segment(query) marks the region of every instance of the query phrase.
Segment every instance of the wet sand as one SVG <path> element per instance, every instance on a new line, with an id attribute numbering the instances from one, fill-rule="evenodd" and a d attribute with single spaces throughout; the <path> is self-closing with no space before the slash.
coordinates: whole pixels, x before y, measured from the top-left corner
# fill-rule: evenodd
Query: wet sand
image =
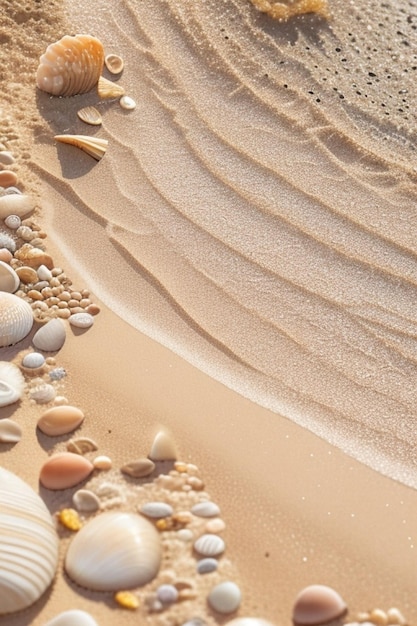
<path id="1" fill-rule="evenodd" d="M 53 40 L 68 32 L 88 32 L 100 38 L 108 51 L 122 54 L 127 64 L 120 81 L 139 104 L 135 112 L 123 113 L 116 103 L 101 104 L 105 122 L 97 135 L 109 138 L 110 148 L 100 164 L 51 139 L 56 132 L 87 132 L 76 117 L 76 109 L 98 100 L 94 94 L 59 101 L 35 92 L 29 67 L 20 87 L 31 111 L 15 124 L 14 152 L 30 156 L 19 161 L 19 177 L 40 194 L 41 215 L 48 238 L 48 251 L 77 285 L 89 287 L 103 308 L 92 330 L 68 339 L 56 360 L 68 371 L 63 393 L 89 416 L 80 432 L 94 438 L 117 467 L 148 450 L 159 424 L 172 429 L 182 458 L 198 465 L 226 523 L 227 555 L 236 566 L 244 595 L 240 615 L 256 614 L 279 624 L 290 624 L 293 598 L 304 585 L 319 582 L 335 587 L 347 601 L 352 619 L 357 611 L 398 606 L 412 624 L 417 617 L 414 601 L 416 514 L 414 445 L 415 383 L 415 245 L 413 238 L 416 188 L 413 168 L 412 117 L 405 108 L 413 94 L 411 52 L 402 44 L 399 64 L 373 77 L 381 34 L 414 23 L 400 11 L 365 2 L 353 9 L 334 1 L 329 23 L 312 15 L 286 25 L 273 23 L 246 3 L 218 2 L 162 2 L 151 8 L 125 1 L 109 15 L 105 1 L 75 9 L 51 4 L 49 26 L 44 13 L 34 29 L 33 48 L 43 52 L 42 28 Z M 60 574 L 50 594 L 24 614 L 0 619 L 0 624 L 42 624 L 62 609 L 85 608 L 103 625 L 113 623 L 115 609 L 76 588 Z M 12 416 L 25 427 L 22 442 L 2 452 L 1 462 L 37 488 L 39 467 L 49 450 L 41 447 L 32 426 L 41 409 L 26 402 Z M 15 348 L 4 350 L 1 359 L 16 358 L 30 339 Z M 66 496 L 46 497 L 54 511 Z M 2 96 L 9 115 L 16 115 L 8 96 Z M 123 623 L 136 623 L 135 615 L 124 613 Z M 2 135 L 11 134 L 11 126 L 2 122 Z"/>

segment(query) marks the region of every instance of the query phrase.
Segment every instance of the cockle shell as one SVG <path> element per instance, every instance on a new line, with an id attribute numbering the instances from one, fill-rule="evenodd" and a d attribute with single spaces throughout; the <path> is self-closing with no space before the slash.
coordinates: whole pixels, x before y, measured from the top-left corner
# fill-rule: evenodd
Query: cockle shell
<path id="1" fill-rule="evenodd" d="M 42 414 L 37 423 L 38 428 L 45 434 L 49 436 L 58 436 L 66 434 L 73 431 L 81 424 L 84 419 L 84 413 L 78 408 L 68 405 L 60 405 L 47 410 Z"/>
<path id="2" fill-rule="evenodd" d="M 13 420 L 8 418 L 0 419 L 0 442 L 5 443 L 16 443 L 21 440 L 22 434 L 22 430 L 19 424 Z"/>
<path id="3" fill-rule="evenodd" d="M 82 150 L 99 162 L 104 155 L 108 146 L 108 140 L 96 137 L 80 135 L 56 135 L 54 139 L 59 142 L 72 145 Z"/>
<path id="4" fill-rule="evenodd" d="M 68 452 L 62 452 L 52 456 L 43 464 L 40 474 L 40 481 L 43 486 L 52 490 L 57 490 L 66 489 L 74 486 L 84 480 L 90 475 L 94 468 L 92 464 L 89 460 L 82 456 Z"/>
<path id="5" fill-rule="evenodd" d="M 30 487 L 14 474 L 0 467 L 0 499 L 1 505 L 0 530 L 0 615 L 22 610 L 29 606 L 39 599 L 52 582 L 58 564 L 58 538 L 50 514 L 42 500 Z"/>
<path id="6" fill-rule="evenodd" d="M 24 217 L 33 211 L 35 207 L 35 203 L 32 198 L 24 194 L 6 194 L 0 197 L 0 218 L 4 219 L 11 215 L 16 215 L 20 217 Z"/>
<path id="7" fill-rule="evenodd" d="M 116 83 L 105 78 L 101 76 L 98 81 L 98 95 L 103 99 L 108 99 L 119 98 L 125 94 L 125 89 L 121 86 Z"/>
<path id="8" fill-rule="evenodd" d="M 91 106 L 80 108 L 77 112 L 78 117 L 83 121 L 88 124 L 92 125 L 96 125 L 98 126 L 102 124 L 102 117 L 99 111 L 95 107 Z"/>
<path id="9" fill-rule="evenodd" d="M 224 552 L 225 548 L 225 543 L 223 539 L 217 535 L 208 533 L 204 534 L 197 539 L 194 544 L 194 549 L 200 554 L 204 556 L 211 557 L 217 556 Z"/>
<path id="10" fill-rule="evenodd" d="M 272 623 L 264 619 L 256 617 L 240 617 L 230 621 L 225 624 L 225 626 L 274 626 Z"/>
<path id="11" fill-rule="evenodd" d="M 226 614 L 236 611 L 240 605 L 241 599 L 241 592 L 238 586 L 234 582 L 226 581 L 215 586 L 210 592 L 207 599 L 210 606 L 219 613 Z"/>
<path id="12" fill-rule="evenodd" d="M 347 610 L 347 605 L 338 593 L 330 587 L 323 585 L 312 585 L 303 589 L 296 598 L 293 609 L 293 620 L 295 624 L 305 626 L 313 626 L 326 623 L 342 616 Z"/>
<path id="13" fill-rule="evenodd" d="M 11 266 L 4 262 L 0 260 L 0 291 L 11 293 L 13 293 L 18 289 L 20 284 L 20 280 L 18 276 Z"/>
<path id="14" fill-rule="evenodd" d="M 6 292 L 0 292 L 0 348 L 6 346 L 15 344 L 22 340 L 31 330 L 33 323 L 33 315 L 32 310 L 29 304 L 17 296 Z"/>
<path id="15" fill-rule="evenodd" d="M 40 58 L 40 63 L 37 70 L 36 81 L 39 89 L 55 96 L 71 96 L 87 92 L 96 85 L 101 74 L 104 62 L 104 51 L 103 46 L 99 40 L 88 35 L 79 34 L 74 36 L 65 36 L 60 40 L 48 46 L 45 52 Z"/>
<path id="16" fill-rule="evenodd" d="M 33 345 L 40 350 L 50 352 L 59 350 L 64 344 L 66 336 L 65 326 L 61 319 L 56 318 L 49 321 L 37 331 L 33 337 Z"/>
<path id="17" fill-rule="evenodd" d="M 124 66 L 124 62 L 122 58 L 115 54 L 107 54 L 104 60 L 106 67 L 111 74 L 120 74 L 123 70 Z"/>
<path id="18" fill-rule="evenodd" d="M 88 613 L 84 611 L 77 609 L 73 609 L 61 613 L 45 624 L 44 626 L 98 626 L 98 624 L 94 618 Z"/>
<path id="19" fill-rule="evenodd" d="M 122 589 L 129 589 L 144 585 L 153 579 L 159 571 L 162 553 L 160 536 L 152 524 L 140 515 L 123 512 L 108 512 L 99 515 L 85 525 L 72 540 L 65 558 L 65 568 L 70 578 L 80 585 L 89 589 L 100 591 L 116 591 Z"/>

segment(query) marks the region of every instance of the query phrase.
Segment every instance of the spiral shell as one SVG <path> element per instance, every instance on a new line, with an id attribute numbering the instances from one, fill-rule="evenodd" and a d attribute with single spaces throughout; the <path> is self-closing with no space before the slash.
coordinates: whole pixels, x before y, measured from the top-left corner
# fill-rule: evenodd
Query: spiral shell
<path id="1" fill-rule="evenodd" d="M 14 293 L 18 289 L 20 284 L 20 280 L 18 276 L 11 266 L 4 262 L 0 260 L 0 291 L 11 293 Z"/>
<path id="2" fill-rule="evenodd" d="M 6 292 L 0 292 L 0 348 L 6 346 L 15 344 L 22 340 L 31 330 L 33 323 L 33 315 L 32 310 L 29 304 L 17 296 Z"/>
<path id="3" fill-rule="evenodd" d="M 57 567 L 58 557 L 58 540 L 50 514 L 40 497 L 32 489 L 18 477 L 0 466 L 0 500 L 2 509 L 0 520 L 0 615 L 22 610 L 31 605 L 41 597 L 52 581 Z"/>
<path id="4" fill-rule="evenodd" d="M 24 194 L 6 194 L 0 197 L 0 219 L 4 219 L 11 215 L 21 217 L 25 216 L 32 212 L 35 207 L 34 199 Z"/>
<path id="5" fill-rule="evenodd" d="M 21 218 L 17 215 L 16 215 L 11 214 L 6 217 L 4 221 L 6 226 L 10 229 L 12 230 L 16 230 L 20 227 L 21 223 Z"/>
<path id="6" fill-rule="evenodd" d="M 151 523 L 139 515 L 122 512 L 107 512 L 98 516 L 88 523 L 79 531 L 70 544 L 65 560 L 65 568 L 68 574 L 76 583 L 89 589 L 100 591 L 116 591 L 122 589 L 129 589 L 144 585 L 153 579 L 158 572 L 160 566 L 162 553 L 160 536 Z"/>
<path id="7" fill-rule="evenodd" d="M 38 88 L 55 96 L 70 96 L 87 92 L 96 85 L 101 74 L 104 62 L 104 50 L 101 42 L 97 39 L 88 35 L 79 34 L 74 36 L 65 36 L 60 40 L 48 46 L 45 53 L 41 56 L 36 78 Z"/>

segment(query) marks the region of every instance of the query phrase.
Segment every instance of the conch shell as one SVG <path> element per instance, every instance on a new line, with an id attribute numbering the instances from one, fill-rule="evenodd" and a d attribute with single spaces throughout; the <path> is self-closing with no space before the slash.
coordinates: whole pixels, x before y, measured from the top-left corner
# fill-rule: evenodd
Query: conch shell
<path id="1" fill-rule="evenodd" d="M 103 69 L 104 59 L 104 51 L 102 43 L 93 36 L 79 34 L 74 36 L 65 36 L 60 40 L 48 46 L 45 53 L 41 56 L 36 78 L 37 85 L 39 89 L 55 96 L 70 96 L 88 92 L 96 85 Z"/>
<path id="2" fill-rule="evenodd" d="M 105 139 L 95 137 L 79 135 L 56 135 L 54 139 L 60 142 L 69 144 L 79 148 L 91 156 L 98 161 L 103 157 L 107 149 L 108 141 Z"/>

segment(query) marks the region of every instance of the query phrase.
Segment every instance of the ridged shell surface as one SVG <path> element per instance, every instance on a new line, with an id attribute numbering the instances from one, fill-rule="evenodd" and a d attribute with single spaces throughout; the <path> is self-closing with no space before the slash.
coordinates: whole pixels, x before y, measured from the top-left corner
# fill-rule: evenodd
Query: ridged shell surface
<path id="1" fill-rule="evenodd" d="M 79 531 L 70 544 L 65 560 L 65 568 L 70 578 L 80 585 L 89 589 L 100 591 L 114 591 L 133 588 L 144 585 L 155 577 L 160 567 L 162 553 L 160 536 L 151 523 L 139 515 L 122 512 L 109 512 L 99 515 L 87 524 Z"/>
<path id="2" fill-rule="evenodd" d="M 0 407 L 6 406 L 15 403 L 22 397 L 25 384 L 24 378 L 20 370 L 15 364 L 5 361 L 0 361 Z"/>
<path id="3" fill-rule="evenodd" d="M 42 500 L 31 487 L 14 474 L 0 467 L 0 499 L 1 505 L 0 528 L 0 615 L 22 610 L 37 601 L 49 586 L 55 574 L 58 560 L 58 538 L 50 514 Z"/>
<path id="4" fill-rule="evenodd" d="M 219 555 L 224 552 L 225 548 L 225 544 L 222 538 L 217 535 L 208 533 L 202 535 L 195 541 L 194 546 L 195 550 L 200 554 L 204 556 L 211 557 Z"/>
<path id="5" fill-rule="evenodd" d="M 0 348 L 18 343 L 29 333 L 33 325 L 33 314 L 30 305 L 22 299 L 15 295 L 5 292 L 0 292 Z"/>
<path id="6" fill-rule="evenodd" d="M 88 35 L 79 34 L 74 36 L 66 35 L 60 40 L 48 46 L 45 53 L 41 56 L 36 78 L 38 88 L 55 96 L 70 96 L 88 92 L 96 85 L 101 74 L 104 62 L 104 51 L 103 46 L 99 40 Z"/>
<path id="7" fill-rule="evenodd" d="M 88 613 L 84 611 L 77 609 L 73 609 L 61 613 L 45 624 L 45 626 L 98 626 L 98 624 L 94 618 Z"/>
<path id="8" fill-rule="evenodd" d="M 63 346 L 66 336 L 65 326 L 61 319 L 53 319 L 48 322 L 36 332 L 33 338 L 33 345 L 38 349 L 44 351 L 57 351 Z"/>

